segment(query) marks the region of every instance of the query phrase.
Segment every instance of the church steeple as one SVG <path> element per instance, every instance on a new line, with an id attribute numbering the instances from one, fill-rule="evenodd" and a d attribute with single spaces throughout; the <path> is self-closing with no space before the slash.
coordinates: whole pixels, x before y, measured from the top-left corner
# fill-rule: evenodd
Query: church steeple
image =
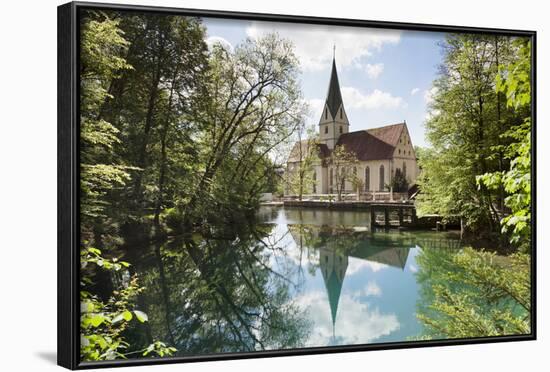
<path id="1" fill-rule="evenodd" d="M 340 135 L 349 132 L 349 123 L 344 109 L 342 96 L 335 61 L 335 57 L 333 57 L 331 74 L 329 84 L 328 91 L 322 115 L 319 123 L 320 137 L 320 141 L 326 144 L 331 149 L 333 149 Z"/>
<path id="2" fill-rule="evenodd" d="M 348 256 L 337 252 L 336 249 L 325 247 L 319 249 L 320 267 L 327 294 L 330 309 L 333 331 L 333 341 L 335 341 L 335 326 L 338 307 L 340 297 L 344 278 L 348 265 Z"/>
<path id="3" fill-rule="evenodd" d="M 336 117 L 338 110 L 343 104 L 338 77 L 335 61 L 335 59 L 333 59 L 331 75 L 328 92 L 326 99 L 326 104 L 329 109 L 331 114 L 333 118 Z"/>

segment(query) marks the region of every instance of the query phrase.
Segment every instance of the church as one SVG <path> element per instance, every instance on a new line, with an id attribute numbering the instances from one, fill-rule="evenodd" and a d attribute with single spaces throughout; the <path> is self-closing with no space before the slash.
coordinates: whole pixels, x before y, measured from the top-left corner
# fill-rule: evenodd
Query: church
<path id="1" fill-rule="evenodd" d="M 320 120 L 318 125 L 319 131 L 315 150 L 316 158 L 313 164 L 313 180 L 306 193 L 317 195 L 336 193 L 336 184 L 335 169 L 331 163 L 331 154 L 337 146 L 343 146 L 347 152 L 353 153 L 357 160 L 353 166 L 353 173 L 363 181 L 362 197 L 373 199 L 376 193 L 379 197 L 385 194 L 389 194 L 389 187 L 396 172 L 401 172 L 410 186 L 414 185 L 418 174 L 417 160 L 406 122 L 388 125 L 369 129 L 349 132 L 350 124 L 345 110 L 339 83 L 335 60 L 333 59 L 331 75 L 326 99 Z M 290 175 L 295 172 L 305 153 L 308 153 L 308 139 L 294 144 L 287 161 L 286 171 Z M 357 193 L 351 181 L 345 180 L 342 188 L 344 194 Z M 285 190 L 285 195 L 292 196 L 291 190 L 288 186 Z"/>

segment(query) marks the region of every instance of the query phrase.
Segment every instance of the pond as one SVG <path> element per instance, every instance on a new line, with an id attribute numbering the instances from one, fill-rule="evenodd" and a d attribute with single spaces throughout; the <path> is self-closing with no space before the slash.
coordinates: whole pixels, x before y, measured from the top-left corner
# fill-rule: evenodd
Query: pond
<path id="1" fill-rule="evenodd" d="M 422 336 L 422 326 L 415 315 L 422 304 L 422 284 L 419 278 L 418 255 L 427 250 L 448 254 L 460 248 L 459 234 L 452 232 L 383 230 L 370 232 L 370 213 L 366 211 L 340 211 L 262 207 L 258 214 L 258 222 L 211 230 L 199 236 L 180 238 L 134 250 L 133 267 L 145 289 L 138 298 L 138 304 L 149 316 L 149 321 L 129 336 L 130 343 L 145 343 L 159 339 L 177 347 L 180 356 L 243 351 L 376 343 L 410 340 Z"/>

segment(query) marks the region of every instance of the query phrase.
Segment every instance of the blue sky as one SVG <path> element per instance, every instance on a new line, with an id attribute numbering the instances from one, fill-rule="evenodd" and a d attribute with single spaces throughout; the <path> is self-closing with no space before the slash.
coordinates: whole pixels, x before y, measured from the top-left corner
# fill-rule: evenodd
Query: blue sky
<path id="1" fill-rule="evenodd" d="M 301 78 L 302 92 L 310 107 L 311 114 L 308 120 L 309 124 L 317 124 L 320 117 L 327 92 L 334 45 L 336 46 L 336 60 L 345 108 L 350 122 L 350 131 L 372 128 L 406 121 L 414 144 L 421 146 L 427 146 L 424 136 L 424 121 L 426 117 L 432 88 L 432 82 L 437 76 L 438 67 L 442 58 L 440 44 L 444 39 L 444 34 L 439 33 L 357 28 L 334 26 L 306 25 L 204 18 L 204 23 L 207 29 L 208 43 L 219 42 L 230 44 L 234 48 L 248 37 L 257 38 L 266 33 L 275 32 L 294 42 L 296 53 L 300 61 L 302 73 Z"/>

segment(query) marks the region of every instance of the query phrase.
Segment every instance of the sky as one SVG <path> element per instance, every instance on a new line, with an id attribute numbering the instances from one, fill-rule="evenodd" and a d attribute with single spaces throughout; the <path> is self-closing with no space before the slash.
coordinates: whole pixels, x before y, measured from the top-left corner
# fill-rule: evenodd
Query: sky
<path id="1" fill-rule="evenodd" d="M 414 145 L 426 147 L 424 124 L 432 92 L 432 82 L 437 77 L 438 67 L 442 63 L 441 43 L 444 39 L 443 33 L 374 29 L 334 26 L 281 23 L 204 18 L 203 22 L 207 29 L 207 44 L 218 42 L 234 48 L 248 38 L 258 38 L 267 33 L 276 32 L 282 37 L 291 40 L 295 46 L 295 52 L 300 61 L 302 94 L 310 107 L 309 124 L 317 124 L 322 112 L 328 89 L 333 52 L 335 56 L 344 105 L 350 124 L 350 132 L 398 123 L 406 121 Z"/>

